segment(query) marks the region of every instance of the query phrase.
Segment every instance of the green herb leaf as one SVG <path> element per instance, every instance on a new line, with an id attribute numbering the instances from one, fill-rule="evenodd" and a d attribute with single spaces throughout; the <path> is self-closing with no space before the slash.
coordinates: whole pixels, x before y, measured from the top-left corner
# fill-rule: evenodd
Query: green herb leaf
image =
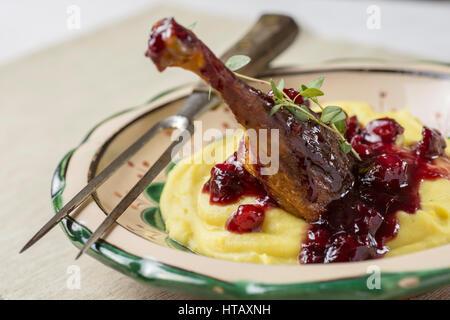
<path id="1" fill-rule="evenodd" d="M 287 109 L 296 117 L 300 120 L 302 121 L 306 121 L 310 118 L 309 115 L 302 111 L 298 109 L 291 106 L 286 106 Z M 307 111 L 307 108 L 304 106 L 300 106 L 298 107 L 304 110 Z"/>
<path id="2" fill-rule="evenodd" d="M 280 81 L 278 83 L 277 88 L 281 91 L 285 90 L 284 89 L 284 79 L 280 79 Z"/>
<path id="3" fill-rule="evenodd" d="M 347 126 L 345 120 L 342 120 L 334 122 L 334 126 L 335 125 L 337 130 L 343 135 L 344 135 L 347 129 Z"/>
<path id="4" fill-rule="evenodd" d="M 273 80 L 272 78 L 270 81 L 270 83 L 273 93 L 274 97 L 279 98 L 277 99 L 283 100 L 284 98 L 282 91 L 280 91 Z"/>
<path id="5" fill-rule="evenodd" d="M 345 140 L 339 140 L 338 142 L 341 149 L 346 155 L 348 153 L 352 150 L 352 146 Z"/>
<path id="6" fill-rule="evenodd" d="M 307 86 L 302 84 L 301 86 L 301 90 L 298 90 L 301 92 L 309 88 Z"/>
<path id="7" fill-rule="evenodd" d="M 337 106 L 328 106 L 322 111 L 321 120 L 322 122 L 327 123 L 334 123 L 343 120 L 345 120 L 346 116 L 345 112 L 339 107 Z"/>
<path id="8" fill-rule="evenodd" d="M 282 104 L 277 104 L 272 107 L 270 112 L 269 115 L 272 116 L 284 105 Z"/>
<path id="9" fill-rule="evenodd" d="M 188 30 L 193 30 L 195 27 L 197 23 L 198 22 L 195 22 L 190 25 L 188 26 L 187 27 Z"/>
<path id="10" fill-rule="evenodd" d="M 307 98 L 311 98 L 324 95 L 324 93 L 318 89 L 314 88 L 308 88 L 304 90 L 301 93 L 302 96 Z"/>
<path id="11" fill-rule="evenodd" d="M 251 60 L 251 58 L 247 56 L 243 55 L 234 55 L 227 60 L 225 64 L 231 71 L 235 71 L 243 67 L 248 64 Z"/>
<path id="12" fill-rule="evenodd" d="M 309 89 L 310 88 L 320 89 L 324 81 L 324 77 L 322 77 L 324 76 L 320 77 L 311 81 L 308 85 Z"/>

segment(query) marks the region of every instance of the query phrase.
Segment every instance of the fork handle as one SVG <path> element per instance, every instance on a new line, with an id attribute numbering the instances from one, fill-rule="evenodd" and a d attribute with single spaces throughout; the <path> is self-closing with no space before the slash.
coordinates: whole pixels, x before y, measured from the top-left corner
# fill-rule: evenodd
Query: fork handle
<path id="1" fill-rule="evenodd" d="M 237 54 L 249 56 L 252 61 L 247 65 L 238 71 L 241 73 L 250 76 L 255 76 L 266 68 L 270 62 L 288 47 L 295 39 L 299 32 L 299 28 L 295 21 L 289 16 L 277 14 L 263 14 L 258 20 L 244 36 L 233 46 L 221 56 L 221 60 L 225 61 L 232 56 Z"/>

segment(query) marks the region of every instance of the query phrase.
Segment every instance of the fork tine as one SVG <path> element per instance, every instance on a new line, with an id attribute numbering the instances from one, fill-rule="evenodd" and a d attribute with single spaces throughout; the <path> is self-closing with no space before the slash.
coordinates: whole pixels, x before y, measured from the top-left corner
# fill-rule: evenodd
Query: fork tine
<path id="1" fill-rule="evenodd" d="M 115 172 L 120 167 L 132 156 L 139 150 L 158 132 L 161 127 L 161 122 L 158 122 L 116 158 L 96 176 L 78 193 L 54 216 L 30 239 L 20 251 L 20 254 L 29 248 L 46 234 L 57 224 L 72 211 L 85 200 Z"/>
<path id="2" fill-rule="evenodd" d="M 22 253 L 30 247 L 47 233 L 57 224 L 73 210 L 77 205 L 85 200 L 92 192 L 88 192 L 89 190 L 85 187 L 72 199 L 55 215 L 30 239 L 20 251 L 19 253 Z"/>
<path id="3" fill-rule="evenodd" d="M 144 175 L 121 200 L 111 212 L 90 237 L 78 254 L 75 259 L 77 259 L 88 249 L 112 226 L 116 220 L 133 202 L 155 178 L 169 163 L 171 160 L 172 151 L 175 147 L 180 148 L 187 142 L 187 139 L 183 139 L 180 135 L 178 139 L 171 143 L 169 146 L 153 165 Z M 192 125 L 190 125 L 185 129 L 192 133 L 193 129 Z"/>

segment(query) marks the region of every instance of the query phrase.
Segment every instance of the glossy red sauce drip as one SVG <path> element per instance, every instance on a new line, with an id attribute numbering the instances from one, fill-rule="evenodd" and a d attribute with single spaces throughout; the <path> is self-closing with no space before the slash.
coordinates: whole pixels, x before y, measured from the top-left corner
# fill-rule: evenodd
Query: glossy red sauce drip
<path id="1" fill-rule="evenodd" d="M 191 32 L 180 25 L 172 18 L 166 18 L 157 22 L 152 28 L 148 43 L 148 48 L 144 55 L 153 60 L 159 71 L 163 71 L 169 64 L 170 58 L 166 62 L 168 52 L 164 52 L 168 46 L 173 45 L 175 41 L 182 41 L 185 47 L 193 46 L 195 36 Z M 179 45 L 176 42 L 175 45 Z"/>
<path id="2" fill-rule="evenodd" d="M 210 194 L 210 204 L 223 205 L 233 203 L 245 196 L 256 196 L 257 198 L 254 204 L 240 205 L 237 210 L 230 217 L 227 222 L 226 227 L 228 231 L 240 233 L 260 231 L 264 220 L 265 212 L 267 208 L 277 206 L 276 202 L 269 196 L 258 180 L 246 171 L 242 163 L 238 161 L 236 152 L 224 162 L 216 165 L 211 169 L 211 177 L 203 187 L 203 192 Z"/>
<path id="3" fill-rule="evenodd" d="M 161 52 L 166 48 L 167 39 L 173 36 L 181 40 L 190 40 L 191 35 L 188 30 L 183 27 L 175 22 L 173 18 L 167 18 L 163 19 L 154 25 L 150 34 L 148 45 L 148 49 L 145 54 L 148 57 L 155 56 Z"/>

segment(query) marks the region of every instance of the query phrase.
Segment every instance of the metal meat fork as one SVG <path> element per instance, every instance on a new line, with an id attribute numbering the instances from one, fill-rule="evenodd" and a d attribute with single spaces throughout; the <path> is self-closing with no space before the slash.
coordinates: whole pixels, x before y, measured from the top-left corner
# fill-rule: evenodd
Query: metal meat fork
<path id="1" fill-rule="evenodd" d="M 185 102 L 178 114 L 169 117 L 157 123 L 145 133 L 115 159 L 95 177 L 78 193 L 29 240 L 19 253 L 21 253 L 34 244 L 65 217 L 88 198 L 99 187 L 120 167 L 133 155 L 152 139 L 154 135 L 163 129 L 172 128 L 180 130 L 180 135 L 169 146 L 144 175 L 121 200 L 91 236 L 80 251 L 76 258 L 77 259 L 109 229 L 119 217 L 170 162 L 172 154 L 181 148 L 188 139 L 182 139 L 183 134 L 187 131 L 192 134 L 194 130 L 193 120 L 206 110 L 218 105 L 222 100 L 215 94 L 209 95 L 207 88 L 204 84 L 199 84 Z M 242 54 L 250 57 L 252 61 L 239 72 L 251 76 L 255 76 L 265 68 L 271 61 L 288 47 L 294 40 L 300 30 L 292 18 L 283 15 L 271 14 L 265 14 L 260 17 L 247 34 L 221 57 L 222 61 L 226 61 L 230 57 L 236 54 Z"/>

